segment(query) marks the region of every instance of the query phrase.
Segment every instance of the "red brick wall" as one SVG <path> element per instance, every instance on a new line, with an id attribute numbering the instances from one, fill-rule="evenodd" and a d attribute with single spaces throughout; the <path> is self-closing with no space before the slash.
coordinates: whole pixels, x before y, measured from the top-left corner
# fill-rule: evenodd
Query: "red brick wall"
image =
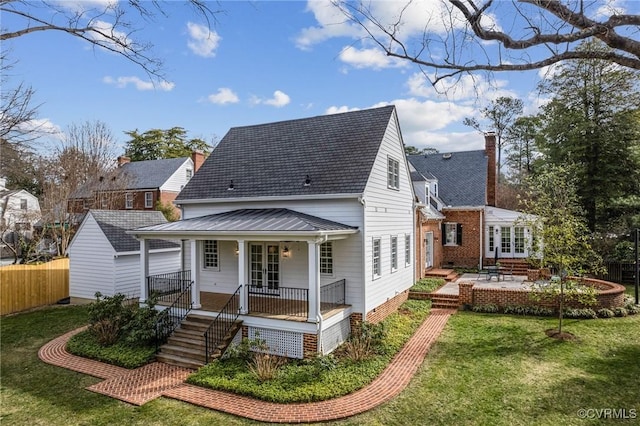
<path id="1" fill-rule="evenodd" d="M 441 222 L 436 220 L 425 220 L 423 216 L 418 211 L 416 217 L 417 219 L 415 241 L 416 277 L 421 278 L 425 276 L 426 268 L 425 232 L 433 232 L 434 239 L 433 246 L 433 268 L 441 268 L 443 263 L 443 257 L 441 229 Z"/>
<path id="2" fill-rule="evenodd" d="M 177 192 L 160 191 L 160 201 L 164 204 L 170 203 L 169 204 L 173 205 L 174 210 L 178 216 L 179 217 L 181 217 L 181 211 L 172 203 L 176 198 L 178 194 Z"/>
<path id="3" fill-rule="evenodd" d="M 304 358 L 313 357 L 318 353 L 318 336 L 315 334 L 309 334 L 305 333 L 303 336 L 303 353 Z"/>
<path id="4" fill-rule="evenodd" d="M 443 267 L 454 266 L 473 268 L 477 268 L 479 264 L 480 252 L 480 236 L 483 231 L 480 226 L 480 218 L 483 212 L 482 210 L 450 210 L 442 209 L 446 217 L 444 223 L 458 223 L 462 225 L 462 245 L 454 246 L 441 245 L 445 240 L 445 236 L 442 236 L 440 240 L 443 256 Z"/>
<path id="5" fill-rule="evenodd" d="M 488 132 L 485 136 L 485 153 L 487 156 L 488 168 L 487 173 L 486 204 L 490 206 L 496 206 L 497 190 L 497 169 L 496 136 L 494 132 Z"/>
<path id="6" fill-rule="evenodd" d="M 530 296 L 530 291 L 523 289 L 507 289 L 474 287 L 472 283 L 459 283 L 459 301 L 460 305 L 470 305 L 472 306 L 494 304 L 500 307 L 513 306 L 541 306 L 557 308 L 557 301 L 553 300 L 533 300 Z M 624 305 L 624 296 L 625 288 L 620 285 L 600 280 L 586 278 L 581 281 L 586 284 L 591 285 L 597 289 L 597 293 L 596 297 L 597 301 L 595 305 L 585 305 L 577 301 L 567 301 L 566 306 L 574 308 L 588 308 L 596 309 L 617 307 Z"/>

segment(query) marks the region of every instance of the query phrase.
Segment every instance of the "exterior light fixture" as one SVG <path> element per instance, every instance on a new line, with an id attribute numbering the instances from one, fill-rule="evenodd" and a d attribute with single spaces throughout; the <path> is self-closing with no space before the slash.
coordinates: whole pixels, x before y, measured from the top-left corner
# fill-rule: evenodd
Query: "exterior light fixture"
<path id="1" fill-rule="evenodd" d="M 311 184 L 311 180 L 309 175 L 306 175 L 306 180 L 305 178 L 304 186 L 310 186 Z"/>
<path id="2" fill-rule="evenodd" d="M 288 246 L 284 246 L 284 248 L 282 252 L 282 257 L 285 258 L 290 258 L 291 254 L 290 249 L 289 250 Z"/>
<path id="3" fill-rule="evenodd" d="M 228 190 L 234 190 L 234 185 L 233 180 L 230 180 L 230 183 L 228 187 Z"/>

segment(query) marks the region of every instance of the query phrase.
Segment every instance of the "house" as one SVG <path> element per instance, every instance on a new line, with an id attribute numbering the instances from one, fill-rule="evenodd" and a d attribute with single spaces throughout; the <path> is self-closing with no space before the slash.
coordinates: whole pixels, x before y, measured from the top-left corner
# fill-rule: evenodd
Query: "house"
<path id="1" fill-rule="evenodd" d="M 159 224 L 168 222 L 160 211 L 89 210 L 83 220 L 68 249 L 69 261 L 69 293 L 73 303 L 85 303 L 95 300 L 95 293 L 99 292 L 106 296 L 112 296 L 119 293 L 134 297 L 140 297 L 140 284 L 138 280 L 140 265 L 140 243 L 132 236 L 127 234 L 126 231 L 143 226 Z M 175 242 L 159 240 L 150 240 L 148 250 L 149 270 L 155 274 L 174 271 L 180 268 L 181 260 L 180 245 Z"/>
<path id="2" fill-rule="evenodd" d="M 0 231 L 2 234 L 2 241 L 6 241 L 15 246 L 19 238 L 17 233 L 26 238 L 31 238 L 34 226 L 41 219 L 41 212 L 38 198 L 29 192 L 23 189 L 10 190 L 6 188 L 6 178 L 2 177 L 0 180 Z M 0 242 L 0 254 L 3 258 L 6 255 L 13 255 L 13 250 L 9 249 L 4 242 Z"/>
<path id="3" fill-rule="evenodd" d="M 118 157 L 118 168 L 111 175 L 100 177 L 98 182 L 92 182 L 82 187 L 73 193 L 68 201 L 68 212 L 81 214 L 91 209 L 126 210 L 137 210 L 150 211 L 156 209 L 157 202 L 171 206 L 176 197 L 204 161 L 204 153 L 195 150 L 190 157 L 140 161 L 131 162 L 129 158 L 124 156 Z"/>
<path id="4" fill-rule="evenodd" d="M 420 276 L 426 276 L 429 269 L 455 266 L 473 268 L 498 261 L 519 265 L 520 268 L 526 269 L 526 260 L 530 253 L 531 232 L 520 220 L 522 213 L 496 207 L 497 186 L 496 149 L 495 133 L 486 133 L 485 138 L 485 150 L 480 150 L 407 156 L 412 169 L 412 181 L 419 201 L 416 231 L 416 242 L 421 241 L 416 247 Z"/>
<path id="5" fill-rule="evenodd" d="M 182 239 L 184 254 L 183 270 L 189 270 L 193 283 L 191 291 L 194 312 L 214 318 L 228 301 L 237 300 L 244 337 L 264 339 L 272 352 L 299 359 L 310 353 L 329 353 L 347 338 L 351 329 L 362 321 L 379 322 L 407 299 L 409 289 L 414 283 L 413 248 L 414 197 L 395 106 L 386 107 L 272 123 L 232 128 L 175 200 L 184 212 L 180 221 L 137 229 L 131 232 L 140 240 L 141 252 L 149 251 L 148 238 Z M 148 296 L 145 280 L 155 282 L 151 272 L 143 262 L 140 277 L 142 300 Z"/>

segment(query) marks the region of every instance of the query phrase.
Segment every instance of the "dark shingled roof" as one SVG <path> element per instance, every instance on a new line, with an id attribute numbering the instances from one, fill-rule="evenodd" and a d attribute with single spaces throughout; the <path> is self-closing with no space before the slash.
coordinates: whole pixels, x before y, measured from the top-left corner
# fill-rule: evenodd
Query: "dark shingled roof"
<path id="1" fill-rule="evenodd" d="M 116 181 L 113 183 L 109 182 L 107 185 L 96 182 L 89 182 L 78 189 L 71 194 L 71 198 L 86 198 L 92 196 L 94 189 L 126 189 L 130 190 L 143 189 L 151 189 L 158 188 L 164 184 L 190 157 L 175 158 L 152 160 L 138 161 L 127 163 L 123 165 L 116 170 Z"/>
<path id="2" fill-rule="evenodd" d="M 273 208 L 269 209 L 242 209 L 199 217 L 142 228 L 140 231 L 172 231 L 176 232 L 187 231 L 212 232 L 307 232 L 330 231 L 349 231 L 354 230 L 358 228 L 303 213 L 283 208 Z"/>
<path id="3" fill-rule="evenodd" d="M 168 222 L 163 214 L 158 211 L 111 210 L 90 210 L 89 212 L 94 218 L 116 252 L 120 253 L 122 252 L 139 251 L 140 247 L 140 243 L 134 236 L 126 234 L 126 231 L 142 227 L 164 223 Z M 149 250 L 180 247 L 179 245 L 173 242 L 162 240 L 149 240 Z"/>
<path id="4" fill-rule="evenodd" d="M 175 201 L 198 199 L 219 199 L 230 198 L 335 194 L 358 194 L 363 192 L 385 133 L 394 112 L 395 106 L 385 107 L 265 124 L 231 128 Z M 310 182 L 309 186 L 304 184 L 308 175 Z M 234 190 L 228 190 L 232 180 Z"/>
<path id="5" fill-rule="evenodd" d="M 484 150 L 431 154 L 426 155 L 422 154 L 410 155 L 406 157 L 417 171 L 427 176 L 431 174 L 437 178 L 439 187 L 438 194 L 440 199 L 448 206 L 484 206 L 486 202 L 486 190 L 488 159 Z"/>

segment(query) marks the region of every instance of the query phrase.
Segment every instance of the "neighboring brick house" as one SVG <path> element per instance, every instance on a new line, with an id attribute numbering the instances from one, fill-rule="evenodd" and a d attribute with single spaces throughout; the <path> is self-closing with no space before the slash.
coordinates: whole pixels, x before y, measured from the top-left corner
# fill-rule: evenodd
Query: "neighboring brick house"
<path id="1" fill-rule="evenodd" d="M 416 247 L 416 259 L 422 266 L 418 271 L 419 276 L 424 276 L 428 269 L 454 266 L 472 268 L 500 259 L 523 259 L 528 258 L 530 233 L 526 227 L 517 223 L 521 213 L 495 207 L 497 192 L 496 142 L 494 133 L 486 133 L 485 138 L 485 150 L 479 150 L 421 155 L 409 155 L 408 159 L 414 171 L 412 177 L 415 192 L 420 202 L 416 230 L 416 243 L 423 242 Z"/>
<path id="2" fill-rule="evenodd" d="M 118 168 L 108 177 L 101 177 L 99 182 L 93 182 L 77 190 L 68 201 L 68 208 L 70 213 L 85 213 L 90 209 L 123 210 L 137 210 L 148 211 L 155 210 L 158 200 L 163 204 L 172 204 L 179 193 L 204 161 L 204 153 L 196 151 L 189 157 L 130 162 L 129 158 L 124 156 L 118 157 Z M 179 215 L 179 210 L 174 207 Z"/>

